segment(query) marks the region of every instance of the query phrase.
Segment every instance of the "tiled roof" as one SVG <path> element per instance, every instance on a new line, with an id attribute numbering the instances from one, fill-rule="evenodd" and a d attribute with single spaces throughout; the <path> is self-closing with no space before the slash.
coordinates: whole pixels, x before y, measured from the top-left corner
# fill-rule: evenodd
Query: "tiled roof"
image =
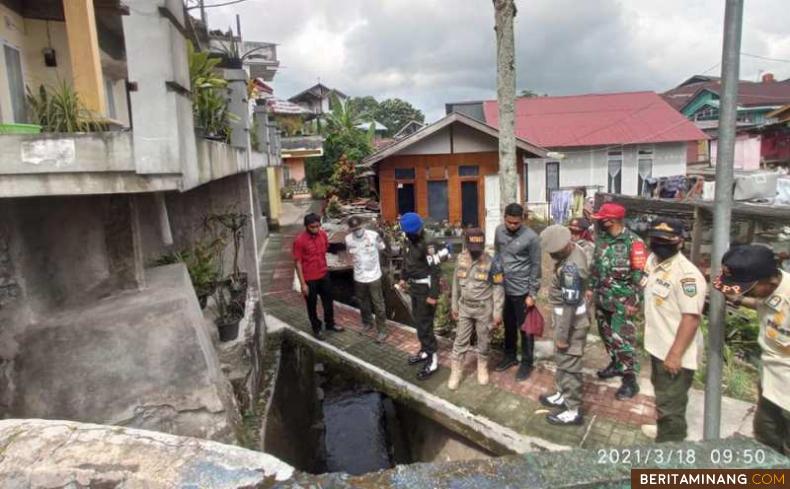
<path id="1" fill-rule="evenodd" d="M 742 107 L 772 106 L 790 104 L 790 80 L 763 82 L 739 81 L 739 88 L 738 105 Z M 681 85 L 666 92 L 662 95 L 667 102 L 679 111 L 697 96 L 702 90 L 708 90 L 719 95 L 721 90 L 721 80 L 716 79 Z"/>
<path id="2" fill-rule="evenodd" d="M 624 93 L 596 94 L 573 96 L 518 98 L 516 102 L 516 135 L 537 145 L 547 148 L 688 141 L 707 139 L 708 137 L 654 92 L 628 92 Z M 485 101 L 483 107 L 487 125 L 498 127 L 499 118 L 497 101 Z"/>

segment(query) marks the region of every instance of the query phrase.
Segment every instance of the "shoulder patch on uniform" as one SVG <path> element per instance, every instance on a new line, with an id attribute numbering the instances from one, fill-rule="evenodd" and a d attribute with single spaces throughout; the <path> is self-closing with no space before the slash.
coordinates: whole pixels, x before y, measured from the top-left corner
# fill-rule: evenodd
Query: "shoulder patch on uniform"
<path id="1" fill-rule="evenodd" d="M 689 297 L 694 297 L 697 295 L 698 291 L 696 279 L 692 278 L 688 278 L 686 279 L 682 279 L 681 282 L 682 289 L 685 295 Z"/>
<path id="2" fill-rule="evenodd" d="M 631 243 L 631 247 L 630 256 L 631 266 L 632 270 L 643 270 L 645 266 L 647 258 L 647 254 L 646 249 L 644 242 L 640 240 L 636 240 Z"/>
<path id="3" fill-rule="evenodd" d="M 777 295 L 773 295 L 765 301 L 767 306 L 772 308 L 773 309 L 778 310 L 782 300 L 781 296 Z"/>

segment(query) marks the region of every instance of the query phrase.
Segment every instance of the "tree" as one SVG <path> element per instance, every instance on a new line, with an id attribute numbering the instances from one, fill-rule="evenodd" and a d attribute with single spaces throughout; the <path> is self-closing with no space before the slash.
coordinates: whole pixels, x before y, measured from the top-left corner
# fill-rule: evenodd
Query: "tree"
<path id="1" fill-rule="evenodd" d="M 378 100 L 371 96 L 366 96 L 362 97 L 353 97 L 348 100 L 348 105 L 366 121 L 372 120 L 374 118 L 379 106 Z"/>
<path id="2" fill-rule="evenodd" d="M 521 90 L 518 96 L 522 98 L 534 98 L 543 96 L 547 96 L 547 94 L 542 94 L 542 95 L 537 92 L 530 89 L 525 89 Z"/>
<path id="3" fill-rule="evenodd" d="M 499 111 L 499 158 L 500 180 L 500 203 L 502 208 L 508 204 L 517 201 L 517 181 L 515 132 L 514 128 L 515 120 L 515 48 L 513 23 L 517 12 L 514 0 L 493 0 L 495 12 L 495 27 L 497 50 L 497 95 Z"/>
<path id="4" fill-rule="evenodd" d="M 423 124 L 425 120 L 424 114 L 409 103 L 399 98 L 395 98 L 385 100 L 379 103 L 375 115 L 375 120 L 387 127 L 386 136 L 391 137 L 405 125 L 413 119 Z"/>

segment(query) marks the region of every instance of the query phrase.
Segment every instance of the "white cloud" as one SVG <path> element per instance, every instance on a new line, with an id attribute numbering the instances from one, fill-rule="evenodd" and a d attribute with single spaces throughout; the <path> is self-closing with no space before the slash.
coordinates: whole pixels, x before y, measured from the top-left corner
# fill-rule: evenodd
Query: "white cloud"
<path id="1" fill-rule="evenodd" d="M 372 95 L 379 99 L 398 96 L 420 107 L 431 120 L 443 116 L 446 101 L 492 98 L 495 93 L 495 49 L 492 0 L 250 0 L 238 5 L 208 10 L 211 27 L 220 28 L 235 25 L 234 14 L 241 13 L 243 34 L 247 39 L 278 42 L 282 67 L 273 82 L 278 96 L 288 97 L 315 83 L 317 79 L 354 96 Z M 556 95 L 621 90 L 666 90 L 689 76 L 703 71 L 720 62 L 724 8 L 721 0 L 519 0 L 516 27 L 518 87 Z M 745 6 L 742 51 L 777 58 L 790 59 L 790 32 L 786 25 L 786 0 L 749 0 Z M 741 74 L 743 79 L 756 79 L 761 71 L 772 71 L 778 79 L 790 78 L 790 63 L 741 57 Z M 719 74 L 718 66 L 708 74 Z"/>

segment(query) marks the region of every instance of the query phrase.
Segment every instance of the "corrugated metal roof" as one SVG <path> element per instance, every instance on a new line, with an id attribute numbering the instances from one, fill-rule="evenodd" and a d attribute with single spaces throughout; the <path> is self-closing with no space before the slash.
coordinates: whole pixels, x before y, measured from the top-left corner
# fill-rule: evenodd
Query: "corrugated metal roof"
<path id="1" fill-rule="evenodd" d="M 516 135 L 537 145 L 548 148 L 690 141 L 706 139 L 708 137 L 654 92 L 628 92 L 624 93 L 596 94 L 574 96 L 519 98 L 516 102 Z M 495 100 L 483 102 L 486 123 L 498 128 L 498 106 Z"/>

